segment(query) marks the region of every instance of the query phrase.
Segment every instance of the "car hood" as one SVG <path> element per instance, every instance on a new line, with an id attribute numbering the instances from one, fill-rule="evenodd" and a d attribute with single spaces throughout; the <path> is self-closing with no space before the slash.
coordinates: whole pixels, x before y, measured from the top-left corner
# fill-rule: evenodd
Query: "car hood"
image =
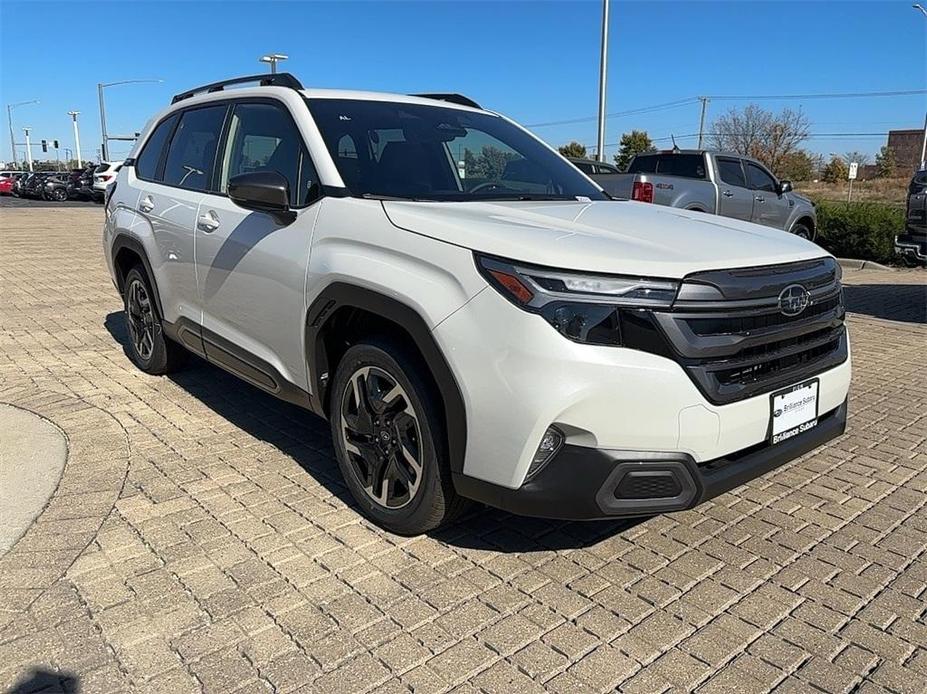
<path id="1" fill-rule="evenodd" d="M 558 202 L 428 202 L 386 201 L 382 203 L 389 219 L 397 227 L 480 252 L 538 265 L 595 272 L 672 278 L 677 279 L 695 271 L 776 264 L 827 256 L 821 247 L 791 234 L 768 227 L 717 216 L 628 201 Z"/>

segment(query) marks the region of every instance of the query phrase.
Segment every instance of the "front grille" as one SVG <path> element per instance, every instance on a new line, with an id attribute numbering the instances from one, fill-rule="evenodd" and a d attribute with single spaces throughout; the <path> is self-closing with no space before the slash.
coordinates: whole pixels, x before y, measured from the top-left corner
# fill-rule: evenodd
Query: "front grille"
<path id="1" fill-rule="evenodd" d="M 680 296 L 686 295 L 686 300 L 676 302 L 670 311 L 654 311 L 651 316 L 667 345 L 661 353 L 677 360 L 709 401 L 715 404 L 727 404 L 786 386 L 817 374 L 845 361 L 848 355 L 843 298 L 836 262 L 830 257 L 813 261 L 729 271 L 713 271 L 691 275 L 684 280 Z M 792 284 L 799 284 L 810 292 L 810 305 L 797 316 L 787 316 L 780 309 L 778 299 L 781 292 Z"/>

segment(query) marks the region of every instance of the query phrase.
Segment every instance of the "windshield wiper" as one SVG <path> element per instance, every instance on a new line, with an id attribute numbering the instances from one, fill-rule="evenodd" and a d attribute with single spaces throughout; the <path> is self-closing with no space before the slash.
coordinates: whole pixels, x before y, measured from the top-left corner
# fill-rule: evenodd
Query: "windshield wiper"
<path id="1" fill-rule="evenodd" d="M 424 199 L 411 196 L 405 196 L 385 195 L 370 193 L 364 193 L 359 196 L 364 199 L 387 201 L 427 201 Z"/>

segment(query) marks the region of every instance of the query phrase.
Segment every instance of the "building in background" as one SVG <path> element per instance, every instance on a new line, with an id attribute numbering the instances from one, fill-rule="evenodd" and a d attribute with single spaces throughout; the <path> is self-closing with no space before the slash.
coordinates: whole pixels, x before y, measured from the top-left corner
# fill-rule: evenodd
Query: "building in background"
<path id="1" fill-rule="evenodd" d="M 919 169 L 920 165 L 924 133 L 924 129 L 909 129 L 905 130 L 889 130 L 887 146 L 894 151 L 896 162 L 896 169 L 899 173 L 907 175 Z"/>

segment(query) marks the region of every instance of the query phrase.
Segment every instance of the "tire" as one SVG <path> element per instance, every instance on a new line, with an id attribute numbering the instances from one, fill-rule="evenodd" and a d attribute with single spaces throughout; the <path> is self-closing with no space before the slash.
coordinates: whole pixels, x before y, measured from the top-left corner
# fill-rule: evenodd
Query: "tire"
<path id="1" fill-rule="evenodd" d="M 791 228 L 790 232 L 795 235 L 810 241 L 812 240 L 812 234 L 809 228 L 805 225 L 801 223 L 797 223 Z"/>
<path id="2" fill-rule="evenodd" d="M 384 338 L 368 340 L 350 347 L 339 362 L 330 394 L 330 422 L 336 457 L 347 486 L 364 515 L 383 528 L 400 535 L 417 535 L 434 529 L 456 518 L 466 508 L 466 501 L 456 494 L 451 479 L 440 399 L 419 359 L 399 343 Z"/>
<path id="3" fill-rule="evenodd" d="M 59 202 L 66 201 L 68 198 L 67 190 L 59 188 L 54 190 L 52 194 L 52 199 Z"/>
<path id="4" fill-rule="evenodd" d="M 126 275 L 123 294 L 127 332 L 129 337 L 126 352 L 135 365 L 144 372 L 154 375 L 167 374 L 179 368 L 189 355 L 184 348 L 165 337 L 151 286 L 146 274 L 141 266 L 135 266 Z"/>

